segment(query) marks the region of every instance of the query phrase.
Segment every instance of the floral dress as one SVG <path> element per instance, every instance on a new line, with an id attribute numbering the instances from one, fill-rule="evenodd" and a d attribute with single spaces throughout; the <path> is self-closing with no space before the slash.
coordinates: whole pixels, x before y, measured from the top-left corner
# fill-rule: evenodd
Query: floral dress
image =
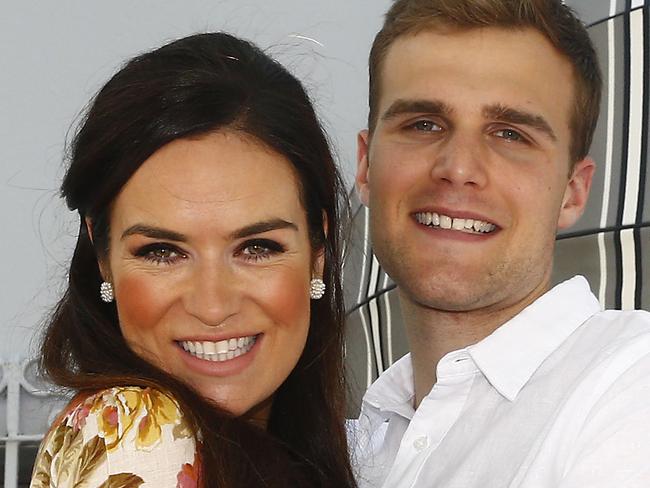
<path id="1" fill-rule="evenodd" d="M 176 402 L 168 395 L 160 391 L 148 388 L 130 387 L 119 387 L 101 391 L 86 398 L 73 400 L 65 413 L 53 426 L 41 445 L 35 464 L 30 488 L 112 488 L 157 487 L 197 488 L 200 468 L 194 439 Z"/>

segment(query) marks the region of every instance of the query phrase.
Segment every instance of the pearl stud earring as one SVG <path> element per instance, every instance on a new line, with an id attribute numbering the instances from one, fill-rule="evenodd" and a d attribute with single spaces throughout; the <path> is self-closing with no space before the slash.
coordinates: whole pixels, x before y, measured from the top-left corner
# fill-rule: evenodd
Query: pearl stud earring
<path id="1" fill-rule="evenodd" d="M 109 303 L 114 300 L 114 293 L 112 284 L 108 282 L 103 281 L 100 286 L 100 296 L 103 302 Z"/>
<path id="2" fill-rule="evenodd" d="M 313 278 L 310 283 L 310 298 L 316 300 L 320 299 L 325 295 L 326 286 L 323 280 L 319 278 Z"/>

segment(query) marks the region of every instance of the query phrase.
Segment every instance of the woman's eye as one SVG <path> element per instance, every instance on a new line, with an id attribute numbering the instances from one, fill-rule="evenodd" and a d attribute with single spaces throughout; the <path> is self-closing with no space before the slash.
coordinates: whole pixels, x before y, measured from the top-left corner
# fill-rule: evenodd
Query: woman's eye
<path id="1" fill-rule="evenodd" d="M 269 240 L 253 240 L 255 241 L 250 241 L 244 244 L 241 249 L 241 253 L 245 259 L 256 261 L 268 258 L 275 254 L 282 252 L 284 249 L 281 245 L 276 242 Z"/>
<path id="2" fill-rule="evenodd" d="M 247 255 L 254 256 L 258 256 L 266 254 L 269 250 L 266 247 L 256 244 L 255 245 L 251 245 L 244 248 L 243 253 Z"/>
<path id="3" fill-rule="evenodd" d="M 155 244 L 146 246 L 139 250 L 136 254 L 146 260 L 158 264 L 172 264 L 178 260 L 183 258 L 186 256 L 172 246 Z"/>
<path id="4" fill-rule="evenodd" d="M 495 135 L 508 141 L 517 142 L 525 142 L 526 140 L 520 133 L 512 129 L 503 129 L 495 131 Z"/>

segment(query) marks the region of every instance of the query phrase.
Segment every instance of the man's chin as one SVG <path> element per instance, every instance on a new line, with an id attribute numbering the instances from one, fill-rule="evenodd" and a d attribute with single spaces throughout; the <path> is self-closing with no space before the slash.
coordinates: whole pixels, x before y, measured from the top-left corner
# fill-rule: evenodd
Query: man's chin
<path id="1" fill-rule="evenodd" d="M 400 292 L 403 298 L 422 308 L 443 312 L 454 313 L 464 313 L 477 311 L 488 308 L 498 302 L 498 291 L 489 288 L 477 286 L 477 283 L 465 284 L 457 281 L 453 283 L 446 282 L 443 286 L 433 286 L 429 283 L 418 285 L 410 282 L 408 286 L 399 286 Z"/>

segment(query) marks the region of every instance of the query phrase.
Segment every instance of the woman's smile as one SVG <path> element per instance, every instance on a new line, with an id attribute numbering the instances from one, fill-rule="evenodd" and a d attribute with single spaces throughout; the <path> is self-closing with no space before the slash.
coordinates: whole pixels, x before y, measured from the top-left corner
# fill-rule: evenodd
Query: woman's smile
<path id="1" fill-rule="evenodd" d="M 214 362 L 223 362 L 240 356 L 249 352 L 255 343 L 257 335 L 242 337 L 236 337 L 215 342 L 213 341 L 183 341 L 178 343 L 182 348 L 191 355 L 197 358 Z"/>

